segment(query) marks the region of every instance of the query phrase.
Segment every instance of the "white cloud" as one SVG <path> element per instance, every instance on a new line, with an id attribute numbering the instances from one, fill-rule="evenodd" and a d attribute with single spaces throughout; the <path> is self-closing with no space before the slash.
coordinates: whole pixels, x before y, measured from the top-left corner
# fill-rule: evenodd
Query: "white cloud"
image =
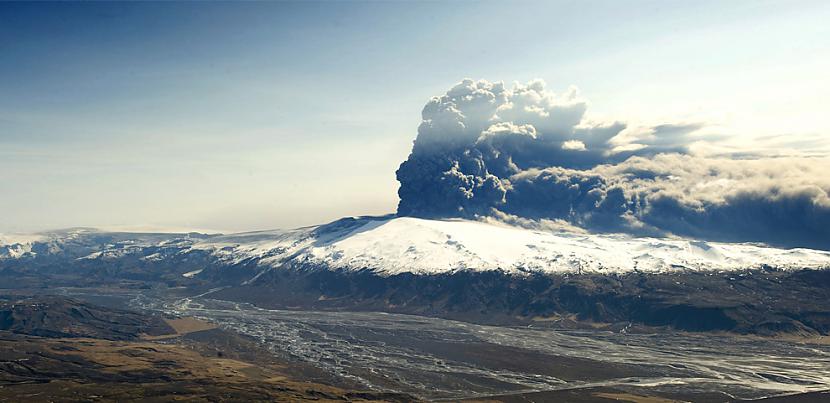
<path id="1" fill-rule="evenodd" d="M 561 147 L 563 150 L 582 151 L 586 150 L 586 146 L 585 145 L 582 141 L 576 140 L 570 140 L 563 142 Z"/>

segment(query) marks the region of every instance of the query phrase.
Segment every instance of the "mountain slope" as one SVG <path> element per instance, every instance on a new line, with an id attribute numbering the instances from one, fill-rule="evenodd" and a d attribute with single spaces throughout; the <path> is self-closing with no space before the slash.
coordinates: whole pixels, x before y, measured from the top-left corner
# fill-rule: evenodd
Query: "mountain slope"
<path id="1" fill-rule="evenodd" d="M 113 340 L 136 340 L 143 334 L 154 335 L 172 334 L 174 330 L 159 317 L 146 316 L 133 312 L 96 306 L 72 299 L 55 297 L 42 297 L 40 298 L 27 298 L 4 301 L 0 299 L 0 330 L 23 334 L 47 337 L 86 337 Z"/>
<path id="2" fill-rule="evenodd" d="M 322 226 L 226 235 L 116 233 L 84 229 L 40 234 L 0 246 L 11 252 L 0 257 L 0 288 L 28 287 L 118 287 L 165 290 L 181 295 L 209 294 L 216 298 L 275 308 L 401 312 L 489 323 L 558 326 L 609 326 L 618 330 L 632 323 L 699 331 L 730 331 L 743 333 L 816 335 L 830 333 L 830 256 L 830 252 L 804 249 L 778 249 L 759 245 L 718 243 L 687 239 L 635 238 L 627 235 L 531 230 L 499 224 L 462 220 L 433 220 L 390 216 L 346 218 Z"/>
<path id="3" fill-rule="evenodd" d="M 529 272 L 555 273 L 584 272 L 602 273 L 607 272 L 621 273 L 634 271 L 659 272 L 678 270 L 734 270 L 768 266 L 783 268 L 830 267 L 830 252 L 801 249 L 786 250 L 745 244 L 710 243 L 702 241 L 678 239 L 636 238 L 619 234 L 608 235 L 530 230 L 496 224 L 465 220 L 431 220 L 408 217 L 399 218 L 342 220 L 340 224 L 315 228 L 307 239 L 302 236 L 271 243 L 258 244 L 255 248 L 236 247 L 233 252 L 262 258 L 262 264 L 276 266 L 287 263 L 315 265 L 334 269 L 353 270 L 367 269 L 384 274 L 412 273 L 421 274 L 445 273 L 468 269 L 483 271 L 500 270 L 510 273 Z M 217 239 L 210 239 L 194 247 L 216 247 Z"/>
<path id="4" fill-rule="evenodd" d="M 461 270 L 486 271 L 497 270 L 509 273 L 606 273 L 738 270 L 765 267 L 784 269 L 819 268 L 830 267 L 830 252 L 805 249 L 779 249 L 760 245 L 719 243 L 685 239 L 637 238 L 621 234 L 590 234 L 574 232 L 531 230 L 499 224 L 465 220 L 431 220 L 408 217 L 364 217 L 342 219 L 326 225 L 284 231 L 280 230 L 227 235 L 110 233 L 85 230 L 26 237 L 23 241 L 0 244 L 0 259 L 31 259 L 55 257 L 99 261 L 133 258 L 147 262 L 181 258 L 190 254 L 207 256 L 220 267 L 254 262 L 258 273 L 276 268 L 308 268 L 355 271 L 369 270 L 382 276 L 405 273 L 426 274 L 452 273 Z M 197 267 L 185 274 L 199 276 Z"/>

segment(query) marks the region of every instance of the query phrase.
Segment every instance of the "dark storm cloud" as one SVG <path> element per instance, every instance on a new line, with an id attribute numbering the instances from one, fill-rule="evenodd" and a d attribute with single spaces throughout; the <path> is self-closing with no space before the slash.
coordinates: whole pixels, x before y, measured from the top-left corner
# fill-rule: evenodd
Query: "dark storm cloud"
<path id="1" fill-rule="evenodd" d="M 830 249 L 830 164 L 826 158 L 748 158 L 739 160 L 691 155 L 690 145 L 717 138 L 699 134 L 702 124 L 666 124 L 629 132 L 623 123 L 598 124 L 585 120 L 587 104 L 574 88 L 559 96 L 548 91 L 541 80 L 507 89 L 502 83 L 465 80 L 440 97 L 435 97 L 426 105 L 412 153 L 396 173 L 401 184 L 398 214 L 421 216 L 474 216 L 527 218 L 538 221 L 552 220 L 595 230 L 623 231 L 641 234 L 680 234 L 716 240 L 765 242 L 781 245 Z"/>

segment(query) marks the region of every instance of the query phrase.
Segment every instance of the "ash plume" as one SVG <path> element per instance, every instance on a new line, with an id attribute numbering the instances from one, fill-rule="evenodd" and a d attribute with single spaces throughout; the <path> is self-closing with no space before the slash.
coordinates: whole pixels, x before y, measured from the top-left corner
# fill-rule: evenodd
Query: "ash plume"
<path id="1" fill-rule="evenodd" d="M 637 131 L 628 130 L 623 122 L 595 123 L 585 117 L 589 104 L 574 87 L 561 94 L 553 94 L 540 79 L 508 88 L 504 84 L 466 79 L 426 104 L 411 154 L 396 172 L 400 183 L 398 215 L 428 217 L 506 217 L 563 222 L 593 231 L 619 231 L 642 235 L 683 235 L 712 240 L 763 242 L 781 246 L 830 249 L 830 161 L 825 157 L 776 157 L 746 153 L 739 160 L 730 156 L 703 155 L 692 152 L 692 145 L 718 138 L 700 134 L 701 124 L 663 124 Z"/>

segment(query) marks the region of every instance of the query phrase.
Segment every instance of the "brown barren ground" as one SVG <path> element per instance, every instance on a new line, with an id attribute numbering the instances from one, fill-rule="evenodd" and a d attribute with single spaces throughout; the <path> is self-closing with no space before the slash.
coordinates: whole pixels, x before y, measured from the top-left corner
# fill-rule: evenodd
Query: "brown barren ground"
<path id="1" fill-rule="evenodd" d="M 164 320 L 175 332 L 175 333 L 163 335 L 142 335 L 141 339 L 148 340 L 161 340 L 179 337 L 185 335 L 196 332 L 218 328 L 217 325 L 203 320 L 191 317 L 184 317 L 182 318 L 172 318 L 174 319 L 165 318 Z"/>
<path id="2" fill-rule="evenodd" d="M 252 341 L 232 333 L 217 329 L 212 324 L 191 318 L 167 320 L 177 334 L 134 340 L 109 340 L 90 338 L 47 338 L 0 331 L 0 402 L 120 402 L 131 401 L 154 402 L 182 401 L 195 402 L 280 402 L 313 401 L 323 402 L 364 401 L 380 401 L 401 402 L 414 400 L 405 395 L 350 391 L 316 382 L 306 382 L 295 379 L 312 379 L 301 369 L 278 361 Z"/>

